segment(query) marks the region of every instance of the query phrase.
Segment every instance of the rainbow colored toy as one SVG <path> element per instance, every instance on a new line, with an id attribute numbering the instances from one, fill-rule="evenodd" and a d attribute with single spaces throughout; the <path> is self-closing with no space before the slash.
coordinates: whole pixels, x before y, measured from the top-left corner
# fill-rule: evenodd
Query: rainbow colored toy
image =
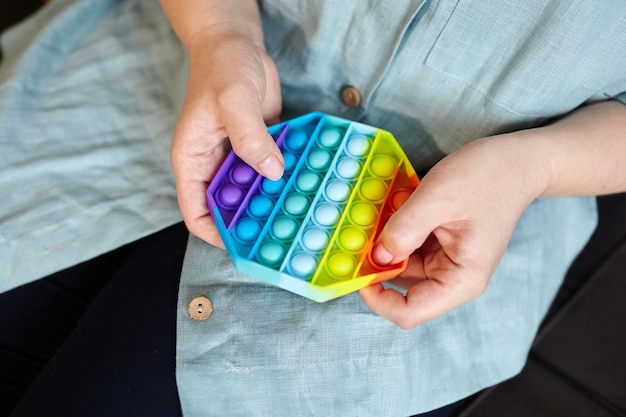
<path id="1" fill-rule="evenodd" d="M 371 260 L 370 252 L 374 242 L 389 216 L 403 204 L 419 183 L 418 177 L 403 151 L 391 133 L 367 125 L 320 113 L 310 113 L 268 128 L 283 154 L 285 163 L 284 175 L 279 181 L 271 181 L 259 175 L 231 151 L 207 189 L 207 202 L 227 251 L 236 269 L 241 272 L 319 302 L 330 300 L 395 276 L 406 268 L 406 262 L 381 268 Z"/>

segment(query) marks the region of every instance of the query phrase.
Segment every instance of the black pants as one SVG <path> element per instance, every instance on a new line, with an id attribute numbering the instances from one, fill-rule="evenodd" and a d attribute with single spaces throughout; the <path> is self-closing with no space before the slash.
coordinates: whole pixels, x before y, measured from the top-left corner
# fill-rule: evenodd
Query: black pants
<path id="1" fill-rule="evenodd" d="M 131 416 L 182 416 L 175 379 L 176 306 L 179 280 L 188 234 L 182 223 L 87 262 L 0 295 L 0 416 L 92 417 Z M 453 416 L 463 406 L 463 402 L 423 415 L 430 417 Z"/>
<path id="2" fill-rule="evenodd" d="M 188 235 L 183 225 L 179 224 L 90 261 L 0 295 L 0 414 L 4 416 L 181 416 L 175 380 L 175 331 L 178 282 Z"/>

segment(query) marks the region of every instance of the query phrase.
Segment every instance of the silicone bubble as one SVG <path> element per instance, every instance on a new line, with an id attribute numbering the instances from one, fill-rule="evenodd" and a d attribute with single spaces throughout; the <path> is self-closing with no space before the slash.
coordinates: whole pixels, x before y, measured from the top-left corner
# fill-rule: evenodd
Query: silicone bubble
<path id="1" fill-rule="evenodd" d="M 271 180 L 265 177 L 262 181 L 261 186 L 262 190 L 269 195 L 276 195 L 280 193 L 285 185 L 285 179 L 283 178 L 276 180 Z"/>
<path id="2" fill-rule="evenodd" d="M 272 234 L 276 239 L 285 240 L 293 239 L 297 231 L 298 224 L 296 220 L 289 216 L 281 216 L 276 218 L 272 226 Z"/>
<path id="3" fill-rule="evenodd" d="M 284 164 L 284 168 L 285 172 L 289 172 L 293 171 L 297 163 L 297 159 L 296 155 L 290 152 L 284 152 L 283 155 Z"/>
<path id="4" fill-rule="evenodd" d="M 387 190 L 387 187 L 384 181 L 380 180 L 381 179 L 371 177 L 365 180 L 362 184 L 360 189 L 363 197 L 367 200 L 374 202 L 376 202 L 384 198 Z"/>
<path id="5" fill-rule="evenodd" d="M 262 263 L 269 266 L 273 266 L 280 262 L 286 254 L 286 250 L 284 246 L 277 242 L 273 241 L 268 241 L 263 243 L 259 250 L 259 258 Z"/>
<path id="6" fill-rule="evenodd" d="M 314 213 L 314 219 L 319 225 L 328 227 L 336 224 L 341 214 L 339 208 L 333 204 L 327 203 L 323 203 L 316 207 Z"/>
<path id="7" fill-rule="evenodd" d="M 306 213 L 308 210 L 310 202 L 305 193 L 296 192 L 295 193 L 288 195 L 285 201 L 284 207 L 287 214 L 294 216 L 300 216 Z"/>
<path id="8" fill-rule="evenodd" d="M 304 171 L 297 176 L 296 184 L 297 188 L 303 192 L 308 193 L 315 191 L 319 187 L 321 180 L 320 175 L 312 171 Z"/>
<path id="9" fill-rule="evenodd" d="M 333 128 L 325 128 L 320 132 L 319 139 L 319 143 L 322 147 L 329 148 L 336 148 L 342 140 L 343 134 L 339 129 Z"/>
<path id="10" fill-rule="evenodd" d="M 395 173 L 396 165 L 395 161 L 390 157 L 386 155 L 379 155 L 372 158 L 370 166 L 371 172 L 376 176 L 383 178 L 389 178 Z"/>
<path id="11" fill-rule="evenodd" d="M 341 247 L 348 251 L 358 251 L 362 250 L 365 246 L 367 242 L 367 237 L 363 230 L 357 227 L 353 226 L 347 226 L 340 231 L 338 236 L 338 240 Z"/>
<path id="12" fill-rule="evenodd" d="M 352 179 L 356 178 L 359 174 L 361 169 L 361 165 L 357 159 L 349 157 L 345 157 L 340 160 L 337 166 L 337 172 L 338 176 L 347 179 Z"/>
<path id="13" fill-rule="evenodd" d="M 301 277 L 310 275 L 315 271 L 316 267 L 316 259 L 310 254 L 301 252 L 296 254 L 295 254 L 291 260 L 290 265 L 294 273 Z"/>
<path id="14" fill-rule="evenodd" d="M 349 217 L 353 223 L 359 226 L 365 227 L 369 227 L 376 221 L 377 215 L 377 211 L 374 205 L 368 202 L 361 201 L 356 203 L 350 207 L 349 212 Z"/>
<path id="15" fill-rule="evenodd" d="M 345 201 L 349 196 L 351 192 L 350 186 L 347 182 L 340 180 L 337 179 L 329 181 L 326 187 L 326 194 L 327 198 L 331 201 L 340 203 Z"/>
<path id="16" fill-rule="evenodd" d="M 309 139 L 306 133 L 302 131 L 294 131 L 288 135 L 285 141 L 285 145 L 287 149 L 297 152 L 302 151 L 306 145 Z"/>
<path id="17" fill-rule="evenodd" d="M 319 148 L 312 151 L 309 155 L 308 159 L 307 159 L 309 167 L 314 170 L 318 170 L 318 171 L 327 169 L 330 164 L 331 160 L 331 154 L 327 151 L 323 149 Z"/>
<path id="18" fill-rule="evenodd" d="M 348 140 L 347 145 L 347 149 L 350 154 L 357 157 L 360 157 L 368 153 L 370 148 L 370 141 L 367 137 L 359 135 L 355 135 Z"/>
<path id="19" fill-rule="evenodd" d="M 232 171 L 231 175 L 233 183 L 244 185 L 249 185 L 253 182 L 257 175 L 256 171 L 249 166 L 244 164 L 240 164 L 235 167 Z"/>
<path id="20" fill-rule="evenodd" d="M 248 206 L 248 210 L 250 215 L 258 218 L 264 218 L 269 216 L 274 205 L 272 199 L 264 195 L 260 194 L 253 197 L 250 201 Z"/>
<path id="21" fill-rule="evenodd" d="M 394 211 L 399 209 L 406 201 L 410 196 L 412 192 L 409 190 L 404 189 L 393 193 L 392 198 L 391 205 Z"/>
<path id="22" fill-rule="evenodd" d="M 328 234 L 324 229 L 317 227 L 311 227 L 305 231 L 302 238 L 303 247 L 313 252 L 316 252 L 326 248 L 329 242 L 329 238 Z"/>
<path id="23" fill-rule="evenodd" d="M 345 278 L 349 276 L 353 271 L 356 265 L 355 261 L 353 256 L 349 254 L 341 252 L 335 252 L 328 258 L 328 269 L 333 276 L 340 278 Z"/>
<path id="24" fill-rule="evenodd" d="M 245 195 L 242 189 L 235 185 L 227 185 L 219 191 L 217 198 L 218 203 L 223 207 L 228 208 L 233 208 L 238 206 L 242 202 Z"/>
<path id="25" fill-rule="evenodd" d="M 259 233 L 261 229 L 260 223 L 252 218 L 248 217 L 240 220 L 237 224 L 235 230 L 235 234 L 237 238 L 244 242 L 253 242 L 256 237 Z"/>

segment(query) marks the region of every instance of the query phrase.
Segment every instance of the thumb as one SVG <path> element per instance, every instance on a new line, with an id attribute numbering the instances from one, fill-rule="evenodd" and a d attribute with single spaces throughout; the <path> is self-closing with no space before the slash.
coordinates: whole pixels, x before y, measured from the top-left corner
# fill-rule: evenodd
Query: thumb
<path id="1" fill-rule="evenodd" d="M 234 152 L 249 165 L 262 175 L 272 180 L 277 180 L 283 175 L 284 163 L 281 153 L 273 138 L 268 132 L 263 117 L 262 108 L 258 98 L 251 94 L 233 94 L 229 100 L 222 100 L 221 116 Z"/>
<path id="2" fill-rule="evenodd" d="M 380 234 L 372 251 L 372 258 L 377 265 L 384 266 L 398 263 L 408 258 L 416 249 L 420 248 L 433 230 L 438 226 L 437 222 L 438 218 L 437 211 L 429 207 L 420 196 L 419 187 L 417 189 L 398 211 L 393 214 L 388 220 Z"/>

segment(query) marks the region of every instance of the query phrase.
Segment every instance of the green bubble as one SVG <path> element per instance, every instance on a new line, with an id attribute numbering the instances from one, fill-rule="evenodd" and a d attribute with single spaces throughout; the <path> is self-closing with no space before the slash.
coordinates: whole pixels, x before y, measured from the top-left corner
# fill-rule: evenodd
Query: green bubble
<path id="1" fill-rule="evenodd" d="M 309 206 L 309 199 L 304 194 L 300 193 L 295 193 L 288 196 L 285 201 L 284 206 L 285 211 L 290 215 L 299 216 L 305 214 Z"/>
<path id="2" fill-rule="evenodd" d="M 319 141 L 320 145 L 329 148 L 333 148 L 337 146 L 340 142 L 342 138 L 343 134 L 340 130 L 333 128 L 326 128 L 320 132 L 319 137 Z"/>
<path id="3" fill-rule="evenodd" d="M 327 169 L 330 164 L 331 160 L 331 156 L 329 152 L 325 150 L 321 149 L 314 149 L 309 155 L 307 159 L 309 166 L 310 167 L 315 170 L 323 170 Z"/>
<path id="4" fill-rule="evenodd" d="M 259 258 L 261 262 L 269 266 L 273 266 L 277 264 L 281 261 L 284 256 L 286 251 L 284 246 L 274 241 L 268 241 L 263 244 L 259 250 Z"/>
<path id="5" fill-rule="evenodd" d="M 296 182 L 297 188 L 302 191 L 307 193 L 311 192 L 315 190 L 319 187 L 321 180 L 319 176 L 315 172 L 311 171 L 304 171 L 298 175 Z"/>
<path id="6" fill-rule="evenodd" d="M 274 222 L 272 226 L 272 232 L 275 238 L 282 240 L 292 239 L 295 235 L 297 231 L 297 222 L 292 218 L 288 216 L 279 216 Z"/>

